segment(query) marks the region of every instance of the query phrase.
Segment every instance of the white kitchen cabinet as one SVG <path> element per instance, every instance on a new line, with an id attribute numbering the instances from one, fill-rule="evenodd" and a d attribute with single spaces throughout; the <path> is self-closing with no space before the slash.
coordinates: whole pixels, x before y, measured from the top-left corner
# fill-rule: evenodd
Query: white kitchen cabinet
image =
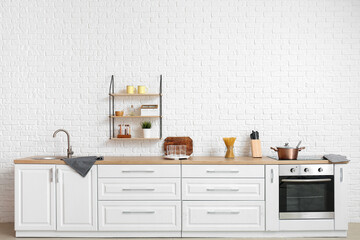
<path id="1" fill-rule="evenodd" d="M 265 167 L 265 171 L 266 179 L 265 178 L 266 186 L 265 196 L 266 203 L 266 231 L 279 231 L 280 226 L 279 219 L 279 166 L 277 165 L 268 165 Z"/>
<path id="2" fill-rule="evenodd" d="M 335 187 L 334 185 L 335 197 L 334 201 L 335 221 L 335 230 L 347 230 L 348 228 L 348 215 L 347 208 L 348 190 L 347 192 L 348 177 L 346 173 L 346 165 L 344 164 L 335 164 L 334 167 L 334 181 Z"/>
<path id="3" fill-rule="evenodd" d="M 183 201 L 183 231 L 257 231 L 265 230 L 264 215 L 264 201 Z"/>
<path id="4" fill-rule="evenodd" d="M 182 165 L 182 175 L 183 225 L 183 232 L 190 234 L 189 236 L 198 236 L 196 235 L 191 235 L 191 232 L 205 233 L 210 232 L 230 232 L 253 231 L 263 231 L 265 227 L 264 184 L 264 165 Z"/>
<path id="5" fill-rule="evenodd" d="M 38 164 L 34 165 L 23 164 L 15 165 L 15 230 L 56 230 L 56 223 L 55 194 L 55 188 L 54 177 L 55 165 L 42 165 Z"/>
<path id="6" fill-rule="evenodd" d="M 57 231 L 93 231 L 97 230 L 97 166 L 93 166 L 87 175 L 83 177 L 67 165 L 57 165 L 56 169 L 57 217 Z"/>
<path id="7" fill-rule="evenodd" d="M 279 220 L 279 165 L 127 165 L 114 165 L 94 166 L 85 178 L 66 165 L 26 164 L 15 164 L 15 222 L 16 236 L 21 237 L 190 237 L 319 237 L 344 237 L 347 233 L 347 177 L 344 164 L 334 164 L 335 204 L 335 219 L 313 220 Z"/>
<path id="8" fill-rule="evenodd" d="M 247 179 L 239 178 L 232 179 L 226 178 L 227 179 L 209 178 L 184 178 L 182 181 L 182 199 L 185 200 L 264 200 L 264 179 L 260 178 L 251 178 Z"/>
<path id="9" fill-rule="evenodd" d="M 99 201 L 99 230 L 102 231 L 173 231 L 181 231 L 181 205 L 180 201 Z"/>

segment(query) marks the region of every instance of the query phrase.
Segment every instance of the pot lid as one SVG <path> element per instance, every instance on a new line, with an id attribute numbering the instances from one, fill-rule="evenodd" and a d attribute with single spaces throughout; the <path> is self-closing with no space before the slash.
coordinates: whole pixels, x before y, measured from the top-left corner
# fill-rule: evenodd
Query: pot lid
<path id="1" fill-rule="evenodd" d="M 296 149 L 298 148 L 289 146 L 289 143 L 285 143 L 284 146 L 277 146 L 278 150 L 279 148 L 282 149 Z"/>

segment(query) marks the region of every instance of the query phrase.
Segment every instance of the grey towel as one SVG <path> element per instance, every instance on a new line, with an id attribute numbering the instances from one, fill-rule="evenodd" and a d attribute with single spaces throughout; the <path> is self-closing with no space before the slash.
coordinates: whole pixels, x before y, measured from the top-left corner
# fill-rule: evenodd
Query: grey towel
<path id="1" fill-rule="evenodd" d="M 87 156 L 89 157 L 83 157 L 67 158 L 63 159 L 66 163 L 68 165 L 81 175 L 83 177 L 85 177 L 90 170 L 91 168 L 97 160 L 103 160 L 103 157 L 91 156 Z"/>
<path id="2" fill-rule="evenodd" d="M 326 154 L 328 155 L 324 155 L 323 158 L 324 159 L 328 160 L 333 163 L 345 162 L 349 162 L 350 161 L 346 156 L 335 154 Z"/>

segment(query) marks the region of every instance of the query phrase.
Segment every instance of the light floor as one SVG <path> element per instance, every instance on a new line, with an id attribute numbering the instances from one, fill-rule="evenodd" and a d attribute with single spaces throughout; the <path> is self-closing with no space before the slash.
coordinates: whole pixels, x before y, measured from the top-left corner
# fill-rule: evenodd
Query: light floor
<path id="1" fill-rule="evenodd" d="M 360 240 L 360 223 L 350 223 L 349 226 L 348 238 L 281 238 L 279 239 L 282 240 L 290 239 L 291 240 L 300 240 L 298 239 L 307 240 L 339 240 L 343 239 L 350 240 Z M 18 240 L 22 239 L 26 240 L 35 239 L 39 239 L 37 238 L 15 238 L 14 228 L 13 223 L 1 223 L 0 226 L 0 240 L 12 240 L 16 239 Z M 62 239 L 66 240 L 75 239 L 91 239 L 89 240 L 103 239 L 107 240 L 112 239 L 116 239 L 114 238 L 38 238 L 41 240 L 51 240 Z M 239 238 L 242 240 L 248 239 L 251 240 L 271 240 L 278 239 L 280 238 Z M 162 240 L 180 240 L 180 238 L 159 238 Z M 204 239 L 206 238 L 194 238 L 194 240 L 199 240 Z M 150 238 L 148 239 L 155 240 L 155 238 L 154 238 Z M 185 238 L 183 239 L 190 240 L 190 238 L 189 238 Z M 130 238 L 130 240 L 134 240 L 134 238 Z M 121 240 L 124 240 L 124 238 L 121 238 Z"/>

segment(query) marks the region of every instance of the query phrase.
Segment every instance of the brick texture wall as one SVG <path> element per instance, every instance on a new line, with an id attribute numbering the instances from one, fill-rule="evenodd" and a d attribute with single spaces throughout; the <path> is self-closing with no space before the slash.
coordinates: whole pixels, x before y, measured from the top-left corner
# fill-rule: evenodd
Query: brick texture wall
<path id="1" fill-rule="evenodd" d="M 111 74 L 115 75 L 116 91 L 121 91 L 127 84 L 146 84 L 152 92 L 158 91 L 158 75 L 164 75 L 164 136 L 190 136 L 194 141 L 194 155 L 224 155 L 223 136 L 236 136 L 236 155 L 249 155 L 249 133 L 253 128 L 261 133 L 264 155 L 273 155 L 268 147 L 301 140 L 307 148 L 301 155 L 321 155 L 325 153 L 339 153 L 350 157 L 350 194 L 348 205 L 351 221 L 360 221 L 360 2 L 356 0 L 243 0 L 180 0 L 122 1 L 106 0 L 1 0 L 0 7 L 0 222 L 13 221 L 13 159 L 27 156 L 65 153 L 66 139 L 61 133 L 54 139 L 51 134 L 58 128 L 66 128 L 71 133 L 73 149 L 77 155 L 160 155 L 162 142 L 148 141 L 114 142 L 108 140 L 108 90 Z M 144 97 L 139 99 L 116 100 L 116 110 L 126 109 L 133 103 L 136 108 L 145 103 L 155 103 L 154 99 Z M 138 134 L 139 121 L 133 121 L 134 134 Z"/>

